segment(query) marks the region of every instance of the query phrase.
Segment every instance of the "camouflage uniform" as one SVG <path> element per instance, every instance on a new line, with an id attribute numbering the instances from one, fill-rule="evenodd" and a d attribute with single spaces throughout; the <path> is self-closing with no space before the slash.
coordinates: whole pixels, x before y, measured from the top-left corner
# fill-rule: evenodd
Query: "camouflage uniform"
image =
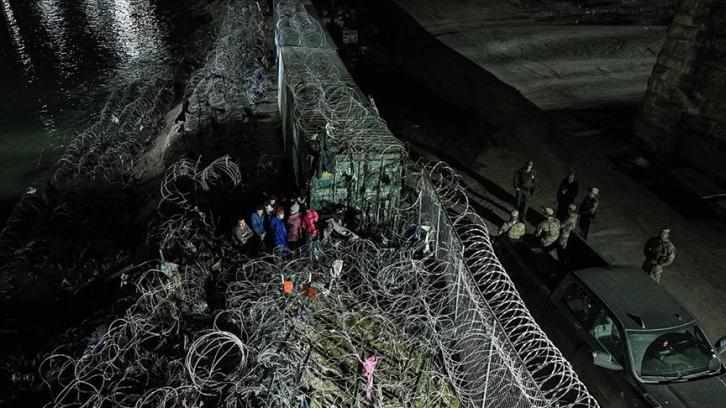
<path id="1" fill-rule="evenodd" d="M 515 241 L 521 239 L 525 232 L 525 224 L 515 219 L 506 222 L 500 227 L 498 236 L 505 236 L 511 240 Z"/>
<path id="2" fill-rule="evenodd" d="M 567 244 L 570 234 L 576 227 L 578 218 L 578 213 L 570 212 L 567 218 L 562 222 L 561 227 L 559 242 L 559 244 L 563 249 L 567 247 Z"/>
<path id="3" fill-rule="evenodd" d="M 663 267 L 671 265 L 675 258 L 676 254 L 676 250 L 674 244 L 668 240 L 664 241 L 659 237 L 654 237 L 648 240 L 644 248 L 645 260 L 641 268 L 652 277 L 656 282 L 660 282 L 660 277 L 663 271 Z"/>
<path id="4" fill-rule="evenodd" d="M 560 222 L 555 218 L 550 216 L 537 226 L 535 230 L 534 235 L 539 238 L 539 241 L 544 248 L 553 244 L 558 240 L 560 232 Z"/>

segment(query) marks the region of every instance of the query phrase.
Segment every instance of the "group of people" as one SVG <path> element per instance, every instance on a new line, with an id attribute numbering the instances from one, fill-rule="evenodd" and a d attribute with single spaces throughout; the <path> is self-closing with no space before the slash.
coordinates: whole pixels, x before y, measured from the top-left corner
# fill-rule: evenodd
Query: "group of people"
<path id="1" fill-rule="evenodd" d="M 561 182 L 556 195 L 557 207 L 556 211 L 552 211 L 552 217 L 548 211 L 549 207 L 542 208 L 548 217 L 548 222 L 545 226 L 550 230 L 554 229 L 554 219 L 568 227 L 572 226 L 572 229 L 565 230 L 564 241 L 566 246 L 567 238 L 578 222 L 582 237 L 587 239 L 592 222 L 595 218 L 599 203 L 599 189 L 595 187 L 588 188 L 588 193 L 583 199 L 578 208 L 575 202 L 579 193 L 579 183 L 575 176 L 574 170 L 570 169 L 567 175 Z M 530 202 L 538 181 L 533 161 L 529 160 L 526 165 L 515 172 L 513 179 L 516 201 L 515 207 L 519 221 L 526 222 Z"/>
<path id="2" fill-rule="evenodd" d="M 579 186 L 574 170 L 570 169 L 567 176 L 561 181 L 556 195 L 557 208 L 542 207 L 546 219 L 537 225 L 530 241 L 524 242 L 532 246 L 538 246 L 545 250 L 557 248 L 561 258 L 565 261 L 564 254 L 570 235 L 579 223 L 582 238 L 586 240 L 599 205 L 599 189 L 591 186 L 578 207 L 575 202 L 579 193 Z M 499 230 L 499 236 L 519 243 L 525 236 L 525 223 L 530 201 L 535 190 L 538 179 L 532 160 L 516 171 L 513 179 L 516 201 L 515 208 L 510 213 L 510 219 L 502 224 Z M 675 258 L 675 247 L 669 238 L 670 230 L 666 227 L 661 230 L 660 236 L 652 238 L 646 243 L 644 250 L 645 260 L 641 268 L 659 283 L 663 267 L 671 264 Z"/>
<path id="3" fill-rule="evenodd" d="M 599 189 L 595 187 L 590 187 L 587 194 L 578 207 L 575 202 L 579 193 L 579 184 L 575 176 L 574 170 L 570 169 L 566 177 L 561 181 L 556 195 L 557 207 L 556 211 L 549 207 L 542 207 L 546 219 L 537 225 L 533 234 L 534 239 L 528 242 L 544 249 L 551 249 L 557 246 L 561 249 L 565 249 L 571 234 L 579 224 L 582 237 L 586 239 L 589 232 L 590 226 L 595 217 L 599 203 Z M 510 219 L 499 228 L 499 235 L 514 241 L 519 241 L 524 237 L 526 230 L 525 223 L 530 202 L 538 181 L 533 161 L 530 160 L 514 174 L 513 181 L 516 201 L 515 208 L 510 213 Z"/>
<path id="4" fill-rule="evenodd" d="M 304 241 L 313 259 L 318 260 L 319 256 L 318 240 L 319 230 L 317 226 L 319 219 L 317 211 L 307 208 L 307 199 L 304 193 L 291 199 L 286 203 L 278 201 L 276 196 L 272 195 L 251 213 L 249 226 L 245 217 L 238 217 L 237 224 L 232 231 L 233 238 L 236 246 L 245 251 L 258 255 L 271 252 L 267 249 L 272 248 L 272 253 L 278 256 L 283 256 L 295 251 L 302 246 Z"/>

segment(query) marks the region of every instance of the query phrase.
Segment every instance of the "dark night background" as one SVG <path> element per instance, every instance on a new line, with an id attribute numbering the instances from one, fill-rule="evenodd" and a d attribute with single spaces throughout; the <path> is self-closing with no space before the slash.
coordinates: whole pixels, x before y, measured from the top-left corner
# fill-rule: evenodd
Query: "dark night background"
<path id="1" fill-rule="evenodd" d="M 599 180 L 611 187 L 599 229 L 590 241 L 607 258 L 634 264 L 641 262 L 640 242 L 667 221 L 681 227 L 675 239 L 684 253 L 663 285 L 673 291 L 713 329 L 712 338 L 726 330 L 720 311 L 726 310 L 719 270 L 726 258 L 722 201 L 704 199 L 675 175 L 702 175 L 708 186 L 724 190 L 726 174 L 718 164 L 723 155 L 724 100 L 716 100 L 717 85 L 694 87 L 706 78 L 718 85 L 726 76 L 721 68 L 703 60 L 715 60 L 713 47 L 689 53 L 695 62 L 687 66 L 673 63 L 686 40 L 668 33 L 669 25 L 685 30 L 689 21 L 703 32 L 723 31 L 723 22 L 698 24 L 698 7 L 713 7 L 725 21 L 722 7 L 711 2 L 643 1 L 456 1 L 460 8 L 421 1 L 315 1 L 344 62 L 363 92 L 373 98 L 392 132 L 403 140 L 414 156 L 445 160 L 472 180 L 471 195 L 493 229 L 506 215 L 512 171 L 532 155 L 545 180 L 558 183 L 566 166 L 581 168 L 578 178 Z M 4 226 L 21 199 L 31 188 L 47 202 L 67 202 L 63 223 L 52 213 L 33 220 L 33 234 L 57 228 L 49 237 L 21 236 L 34 244 L 19 250 L 0 242 L 3 259 L 13 259 L 13 268 L 3 268 L 1 300 L 0 402 L 40 404 L 50 401 L 37 376 L 37 364 L 62 342 L 87 338 L 104 320 L 124 310 L 125 289 L 119 288 L 119 271 L 128 265 L 153 259 L 157 248 L 147 243 L 148 214 L 158 194 L 159 178 L 138 183 L 125 179 L 113 185 L 89 181 L 80 188 L 66 189 L 55 184 L 56 162 L 77 134 L 94 125 L 112 98 L 164 80 L 171 93 L 167 111 L 181 102 L 185 87 L 213 44 L 222 1 L 120 0 L 0 0 L 3 16 L 0 24 L 0 219 Z M 207 132 L 221 136 L 217 142 L 189 138 L 169 149 L 174 157 L 228 154 L 256 161 L 263 142 L 248 141 L 248 146 L 235 145 L 234 127 L 213 125 Z M 267 188 L 250 184 L 245 195 L 237 188 L 213 197 L 198 197 L 200 203 L 211 204 L 223 225 L 232 221 L 240 207 L 249 212 Z M 279 131 L 279 124 L 261 120 L 234 125 L 260 140 Z M 598 170 L 598 165 L 636 184 L 646 198 L 630 200 L 629 185 Z M 292 192 L 282 164 L 275 182 L 286 195 Z M 357 30 L 358 42 L 346 44 L 336 18 L 349 30 Z M 17 261 L 37 243 L 45 256 Z M 30 218 L 44 209 L 40 200 L 18 216 Z M 151 146 L 154 131 L 146 127 L 145 147 Z M 539 205 L 547 204 L 547 189 L 542 188 Z M 42 272 L 66 268 L 62 274 Z M 714 65 L 713 71 L 693 68 Z M 268 73 L 276 81 L 275 66 Z M 649 208 L 648 199 L 660 203 Z M 256 112 L 258 120 L 269 114 Z"/>

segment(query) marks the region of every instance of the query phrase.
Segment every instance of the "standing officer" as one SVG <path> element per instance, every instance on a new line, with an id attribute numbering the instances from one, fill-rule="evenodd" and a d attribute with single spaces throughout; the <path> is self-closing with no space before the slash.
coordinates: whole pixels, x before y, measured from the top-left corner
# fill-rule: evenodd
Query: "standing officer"
<path id="1" fill-rule="evenodd" d="M 559 241 L 559 244 L 562 249 L 566 249 L 570 234 L 576 228 L 578 217 L 576 204 L 570 204 L 568 207 L 568 213 L 567 217 L 561 224 L 561 229 Z"/>
<path id="2" fill-rule="evenodd" d="M 579 214 L 580 212 L 580 220 L 579 224 L 583 239 L 587 240 L 587 238 L 592 221 L 594 220 L 599 203 L 598 197 L 599 193 L 599 188 L 592 187 L 588 190 L 589 194 L 585 197 L 580 205 Z"/>
<path id="3" fill-rule="evenodd" d="M 536 173 L 533 168 L 533 161 L 529 160 L 524 167 L 520 168 L 515 174 L 513 179 L 513 183 L 516 193 L 516 208 L 520 213 L 522 221 L 526 221 L 529 204 L 536 185 Z"/>
<path id="4" fill-rule="evenodd" d="M 676 249 L 674 245 L 669 239 L 670 228 L 661 228 L 660 236 L 651 238 L 646 243 L 644 249 L 645 260 L 641 268 L 653 278 L 656 282 L 660 282 L 660 277 L 663 271 L 663 267 L 671 265 L 675 258 L 676 254 Z"/>
<path id="5" fill-rule="evenodd" d="M 560 221 L 564 221 L 569 216 L 568 209 L 569 205 L 573 204 L 579 192 L 579 184 L 575 177 L 575 171 L 569 168 L 569 173 L 561 182 L 559 186 L 556 198 L 557 202 L 556 216 Z"/>
<path id="6" fill-rule="evenodd" d="M 578 221 L 577 206 L 574 204 L 569 204 L 566 218 L 561 223 L 560 235 L 558 243 L 559 245 L 557 250 L 558 258 L 563 264 L 568 262 L 567 246 L 571 232 L 575 230 Z"/>

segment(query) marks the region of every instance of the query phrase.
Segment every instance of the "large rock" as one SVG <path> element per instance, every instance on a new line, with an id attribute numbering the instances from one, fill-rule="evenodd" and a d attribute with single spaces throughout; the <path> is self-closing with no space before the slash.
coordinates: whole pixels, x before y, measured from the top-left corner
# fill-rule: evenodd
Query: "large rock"
<path id="1" fill-rule="evenodd" d="M 683 0 L 679 5 L 676 16 L 669 28 L 667 38 L 653 71 L 641 107 L 640 114 L 633 127 L 635 135 L 658 153 L 674 156 L 690 162 L 695 166 L 726 179 L 726 168 L 721 164 L 726 154 L 726 63 L 726 4 L 721 0 Z"/>

